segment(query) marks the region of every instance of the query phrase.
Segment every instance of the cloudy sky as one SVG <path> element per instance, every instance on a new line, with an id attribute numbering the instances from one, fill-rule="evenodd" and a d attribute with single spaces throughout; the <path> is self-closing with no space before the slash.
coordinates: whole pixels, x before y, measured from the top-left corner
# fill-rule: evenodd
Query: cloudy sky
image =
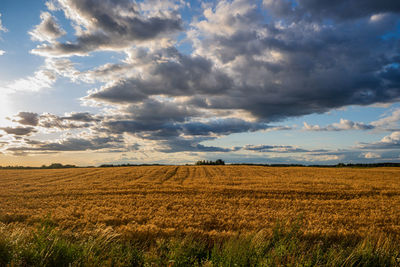
<path id="1" fill-rule="evenodd" d="M 200 159 L 223 159 L 228 162 L 328 164 L 342 162 L 400 162 L 400 1 L 386 0 L 248 0 L 214 1 L 152 0 L 144 1 L 122 0 L 0 0 L 0 165 L 39 165 L 57 162 L 81 165 L 97 165 L 105 163 L 191 163 Z"/>

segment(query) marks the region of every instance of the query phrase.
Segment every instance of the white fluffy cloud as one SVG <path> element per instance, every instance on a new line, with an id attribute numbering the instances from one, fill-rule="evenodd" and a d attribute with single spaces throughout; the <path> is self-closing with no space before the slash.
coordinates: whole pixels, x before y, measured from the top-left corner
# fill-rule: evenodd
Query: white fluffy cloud
<path id="1" fill-rule="evenodd" d="M 59 0 L 48 3 L 50 9 L 59 9 L 64 11 L 66 17 L 71 20 L 75 28 L 75 32 L 76 40 L 63 43 L 61 42 L 54 42 L 50 44 L 42 44 L 32 51 L 33 53 L 45 56 L 55 56 L 59 57 L 77 55 L 86 55 L 91 52 L 99 50 L 122 50 L 136 44 L 166 37 L 182 28 L 180 16 L 173 10 L 166 10 L 155 15 L 147 13 L 141 13 L 140 9 L 136 3 L 129 0 L 112 1 L 70 0 Z M 37 28 L 44 28 L 40 25 L 54 25 L 53 21 L 45 15 L 42 22 Z M 54 29 L 58 29 L 56 36 L 60 35 L 60 29 L 52 26 L 53 30 L 47 32 L 55 32 Z M 38 36 L 32 35 L 36 38 L 42 38 L 42 33 Z"/>
<path id="2" fill-rule="evenodd" d="M 381 155 L 377 153 L 371 152 L 366 152 L 368 153 L 363 153 L 362 156 L 367 159 L 374 159 L 381 158 Z"/>
<path id="3" fill-rule="evenodd" d="M 386 150 L 398 150 L 400 147 L 400 131 L 395 131 L 397 132 L 393 132 L 389 135 L 383 137 L 379 142 L 371 143 L 365 144 L 367 143 L 361 143 L 359 147 L 363 149 L 367 149 Z"/>
<path id="4" fill-rule="evenodd" d="M 388 129 L 399 129 L 400 127 L 399 125 L 400 121 L 400 107 L 399 109 L 395 109 L 391 114 L 371 123 L 371 125 L 375 126 L 376 127 Z"/>
<path id="5" fill-rule="evenodd" d="M 356 130 L 370 130 L 375 129 L 373 130 L 395 131 L 399 129 L 400 117 L 400 109 L 394 109 L 390 115 L 387 115 L 376 121 L 374 121 L 368 124 L 363 123 L 359 122 L 355 122 L 348 120 L 344 119 L 340 119 L 340 123 L 333 123 L 329 125 L 325 126 L 315 125 L 311 125 L 306 122 L 303 123 L 303 130 L 310 131 L 333 131 Z"/>
<path id="6" fill-rule="evenodd" d="M 46 12 L 42 12 L 40 16 L 42 22 L 38 25 L 31 31 L 29 33 L 32 37 L 33 40 L 41 41 L 45 41 L 52 42 L 58 38 L 66 34 L 66 33 L 56 21 L 56 20 L 50 13 Z"/>

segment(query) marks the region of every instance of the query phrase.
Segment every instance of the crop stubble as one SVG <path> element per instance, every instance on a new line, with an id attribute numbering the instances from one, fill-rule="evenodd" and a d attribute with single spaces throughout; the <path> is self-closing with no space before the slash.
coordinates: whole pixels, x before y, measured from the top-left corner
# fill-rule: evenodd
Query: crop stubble
<path id="1" fill-rule="evenodd" d="M 277 221 L 290 221 L 302 216 L 305 233 L 323 235 L 367 235 L 371 232 L 400 235 L 400 169 L 392 168 L 336 168 L 233 166 L 227 166 L 148 166 L 109 168 L 96 168 L 41 170 L 0 170 L 0 222 L 31 226 L 41 218 L 50 215 L 63 230 L 81 234 L 89 234 L 100 227 L 109 226 L 124 235 L 140 234 L 155 235 L 196 234 L 219 237 L 240 233 L 252 232 L 264 229 L 270 230 Z"/>

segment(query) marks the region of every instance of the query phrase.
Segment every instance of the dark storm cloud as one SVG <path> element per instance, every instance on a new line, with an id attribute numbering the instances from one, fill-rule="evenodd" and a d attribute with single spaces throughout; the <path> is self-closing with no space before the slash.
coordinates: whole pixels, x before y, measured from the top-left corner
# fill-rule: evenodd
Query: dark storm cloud
<path id="1" fill-rule="evenodd" d="M 353 19 L 372 15 L 382 13 L 400 13 L 400 4 L 398 1 L 386 0 L 379 1 L 373 0 L 337 0 L 333 1 L 329 0 L 303 0 L 291 1 L 269 0 L 263 0 L 265 7 L 275 15 L 280 17 L 289 15 L 298 17 L 299 18 L 306 18 L 310 19 L 314 18 L 321 19 L 333 18 L 340 19 Z"/>
<path id="2" fill-rule="evenodd" d="M 152 95 L 165 94 L 171 96 L 185 96 L 199 94 L 218 95 L 225 94 L 233 85 L 232 79 L 226 74 L 214 67 L 211 61 L 202 57 L 182 55 L 176 48 L 171 48 L 163 49 L 151 52 L 141 50 L 130 59 L 137 66 L 143 65 L 146 69 L 144 74 L 139 77 L 134 77 L 118 81 L 103 87 L 99 90 L 90 94 L 87 98 L 112 103 L 133 103 L 142 101 Z M 116 66 L 109 66 L 111 68 Z"/>
<path id="3" fill-rule="evenodd" d="M 390 86 L 396 81 L 393 75 L 384 75 L 387 66 L 398 61 L 397 39 L 384 40 L 378 36 L 395 29 L 399 17 L 393 15 L 372 21 L 365 19 L 355 24 L 351 22 L 330 25 L 304 21 L 282 27 L 272 23 L 266 27 L 254 19 L 252 27 L 240 23 L 233 28 L 231 34 L 205 32 L 212 27 L 229 27 L 229 25 L 213 24 L 214 18 L 197 26 L 206 37 L 197 46 L 198 52 L 225 65 L 237 82 L 230 89 L 231 94 L 227 97 L 214 97 L 208 101 L 210 108 L 240 108 L 251 111 L 256 116 L 270 120 L 325 111 L 337 107 L 355 104 L 363 105 L 379 102 L 387 102 L 396 101 L 400 95 L 399 87 Z M 234 15 L 224 14 L 217 9 L 213 15 L 222 21 L 228 20 Z M 240 16 L 251 16 L 250 11 Z M 239 17 L 234 17 L 237 23 Z"/>
<path id="4" fill-rule="evenodd" d="M 146 17 L 141 15 L 135 2 L 127 0 L 110 1 L 104 0 L 67 0 L 63 1 L 58 1 L 60 8 L 64 10 L 66 17 L 70 18 L 77 25 L 82 28 L 77 34 L 77 38 L 75 42 L 60 43 L 60 42 L 38 46 L 33 52 L 38 54 L 58 56 L 79 55 L 83 55 L 99 49 L 118 49 L 131 46 L 142 41 L 151 40 L 177 31 L 182 29 L 181 20 L 177 15 L 165 14 L 161 16 Z"/>
<path id="5" fill-rule="evenodd" d="M 262 123 L 253 123 L 237 119 L 222 119 L 214 121 L 204 122 L 186 122 L 181 123 L 164 121 L 154 122 L 156 121 L 138 121 L 136 118 L 131 120 L 121 120 L 104 122 L 104 126 L 111 132 L 116 133 L 135 133 L 148 132 L 145 137 L 151 139 L 153 138 L 158 139 L 162 137 L 166 138 L 172 136 L 177 136 L 182 134 L 188 136 L 201 136 L 224 135 L 235 133 L 248 132 L 267 129 L 272 127 Z"/>
<path id="6" fill-rule="evenodd" d="M 15 153 L 23 153 L 27 154 L 41 152 L 55 152 L 78 151 L 86 151 L 90 150 L 95 151 L 99 150 L 110 149 L 123 148 L 123 139 L 119 136 L 109 136 L 107 137 L 101 137 L 79 138 L 75 138 L 73 137 L 61 140 L 58 142 L 45 142 L 32 140 L 28 140 L 27 139 L 25 143 L 30 146 L 10 147 L 6 150 Z M 132 146 L 133 148 L 136 146 Z"/>
<path id="7" fill-rule="evenodd" d="M 74 112 L 65 116 L 59 116 L 52 114 L 44 114 L 39 116 L 39 122 L 38 126 L 51 129 L 54 128 L 65 130 L 72 129 L 87 128 L 100 121 L 102 117 L 100 116 L 95 116 L 89 113 L 85 112 Z"/>
<path id="8" fill-rule="evenodd" d="M 28 112 L 19 112 L 12 121 L 18 123 L 22 125 L 27 125 L 40 127 L 52 129 L 51 128 L 65 129 L 63 130 L 71 129 L 86 128 L 100 122 L 103 118 L 102 116 L 96 115 L 91 114 L 87 112 L 74 112 L 67 114 L 64 116 L 59 116 L 52 114 L 47 113 L 40 115 L 36 113 Z"/>
<path id="9" fill-rule="evenodd" d="M 164 102 L 153 100 L 149 100 L 137 105 L 131 105 L 125 108 L 123 114 L 118 116 L 109 116 L 103 121 L 102 125 L 108 132 L 121 134 L 122 133 L 128 133 L 137 134 L 143 132 L 148 132 L 147 135 L 162 136 L 173 136 L 178 135 L 181 129 L 180 124 L 192 117 L 200 116 L 201 112 L 186 106 L 171 102 Z"/>
<path id="10" fill-rule="evenodd" d="M 0 128 L 0 130 L 2 130 L 8 134 L 18 136 L 22 136 L 29 135 L 37 131 L 36 130 L 34 127 L 2 127 L 4 128 Z"/>
<path id="11" fill-rule="evenodd" d="M 396 1 L 388 0 L 382 0 L 378 1 L 374 0 L 337 0 L 333 1 L 325 0 L 298 0 L 299 7 L 308 12 L 316 16 L 320 16 L 321 18 L 328 17 L 336 17 L 346 19 L 355 18 L 377 14 L 382 13 L 391 12 L 396 13 L 400 13 L 400 2 Z"/>
<path id="12" fill-rule="evenodd" d="M 168 122 L 182 122 L 192 117 L 200 116 L 203 114 L 197 110 L 187 106 L 172 102 L 165 102 L 154 100 L 148 100 L 139 105 L 133 105 L 126 108 L 125 111 L 136 120 L 134 121 L 152 124 L 156 124 Z"/>
<path id="13" fill-rule="evenodd" d="M 201 118 L 206 116 L 204 113 L 194 108 L 174 102 L 165 102 L 153 100 L 148 100 L 138 105 L 131 105 L 124 109 L 126 115 L 108 117 L 107 120 L 103 121 L 102 126 L 110 132 L 119 134 L 124 133 L 140 134 L 140 135 L 150 139 L 161 139 L 176 136 L 183 135 L 191 137 L 196 136 L 206 136 L 225 135 L 233 133 L 248 132 L 252 131 L 265 130 L 273 127 L 261 122 L 250 122 L 242 119 L 232 118 L 211 119 L 204 121 L 192 121 L 190 120 L 197 117 Z"/>
<path id="14" fill-rule="evenodd" d="M 391 88 L 395 89 L 396 88 L 400 88 L 400 68 L 397 66 L 390 66 L 381 72 L 381 78 L 388 82 L 388 87 Z M 399 63 L 400 61 L 400 57 L 398 61 Z M 400 55 L 400 50 L 399 53 Z"/>
<path id="15" fill-rule="evenodd" d="M 59 143 L 47 143 L 39 146 L 37 149 L 41 150 L 52 151 L 75 151 L 96 150 L 114 147 L 113 140 L 112 138 L 95 138 L 90 140 L 77 138 L 71 138 L 64 140 Z"/>
<path id="16" fill-rule="evenodd" d="M 98 122 L 100 121 L 102 117 L 93 115 L 88 112 L 74 112 L 66 116 L 60 117 L 61 120 L 75 121 L 84 122 Z"/>
<path id="17" fill-rule="evenodd" d="M 20 118 L 12 121 L 17 122 L 23 125 L 37 126 L 39 122 L 39 114 L 30 112 L 19 112 L 16 117 Z"/>
<path id="18" fill-rule="evenodd" d="M 146 86 L 142 86 L 141 82 L 135 79 L 130 80 L 123 80 L 115 82 L 111 85 L 104 87 L 99 91 L 96 92 L 89 95 L 89 98 L 101 101 L 113 103 L 132 103 L 141 101 L 149 97 L 144 93 L 142 92 L 145 87 Z"/>

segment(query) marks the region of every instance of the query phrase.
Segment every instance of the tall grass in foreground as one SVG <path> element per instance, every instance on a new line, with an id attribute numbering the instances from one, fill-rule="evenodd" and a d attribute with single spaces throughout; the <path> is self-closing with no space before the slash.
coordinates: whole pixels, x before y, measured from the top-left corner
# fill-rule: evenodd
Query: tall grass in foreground
<path id="1" fill-rule="evenodd" d="M 295 223 L 288 227 L 277 224 L 271 235 L 263 231 L 249 235 L 240 235 L 224 240 L 208 240 L 191 236 L 171 238 L 162 238 L 154 240 L 145 240 L 141 238 L 127 240 L 119 236 L 110 229 L 99 230 L 98 235 L 79 239 L 68 236 L 59 231 L 51 220 L 45 219 L 33 232 L 7 225 L 0 225 L 0 266 L 400 266 L 400 243 L 396 240 L 389 237 L 377 237 L 373 238 L 308 236 L 303 233 L 299 225 Z"/>

